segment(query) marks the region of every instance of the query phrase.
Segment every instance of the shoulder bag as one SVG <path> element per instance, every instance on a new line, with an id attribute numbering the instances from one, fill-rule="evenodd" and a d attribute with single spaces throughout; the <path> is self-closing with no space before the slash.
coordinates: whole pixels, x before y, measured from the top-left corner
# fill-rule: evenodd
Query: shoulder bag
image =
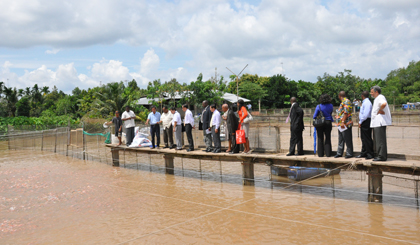
<path id="1" fill-rule="evenodd" d="M 321 109 L 320 105 L 318 105 L 319 107 L 319 112 L 318 116 L 314 119 L 313 120 L 313 126 L 316 127 L 321 127 L 325 125 L 325 118 Z"/>
<path id="2" fill-rule="evenodd" d="M 247 116 L 243 121 L 243 123 L 246 123 L 244 124 L 248 123 L 253 120 L 253 118 L 250 112 L 248 110 L 247 112 Z"/>

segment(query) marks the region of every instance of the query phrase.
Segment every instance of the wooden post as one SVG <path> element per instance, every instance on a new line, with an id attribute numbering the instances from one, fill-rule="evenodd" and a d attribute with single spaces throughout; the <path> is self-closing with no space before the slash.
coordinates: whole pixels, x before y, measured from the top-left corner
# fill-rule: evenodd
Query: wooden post
<path id="1" fill-rule="evenodd" d="M 42 132 L 41 145 L 41 151 L 43 151 L 44 141 L 44 129 Z"/>
<path id="2" fill-rule="evenodd" d="M 68 156 L 69 147 L 71 143 L 71 127 L 70 120 L 68 120 L 67 135 L 67 141 L 66 152 L 66 156 Z"/>
<path id="3" fill-rule="evenodd" d="M 165 160 L 165 170 L 166 174 L 172 174 L 173 176 L 174 172 L 174 157 L 172 155 L 166 154 L 163 156 Z"/>
<path id="4" fill-rule="evenodd" d="M 368 177 L 368 201 L 371 202 L 382 202 L 382 196 L 383 190 L 382 179 L 383 177 L 382 172 L 379 168 L 375 167 L 376 168 L 370 168 L 367 173 Z"/>
<path id="5" fill-rule="evenodd" d="M 7 136 L 8 140 L 8 150 L 11 150 L 11 146 L 10 141 L 11 141 L 10 132 L 9 126 L 7 126 L 7 134 L 8 138 Z"/>
<path id="6" fill-rule="evenodd" d="M 54 153 L 56 153 L 57 143 L 57 132 L 58 132 L 56 127 L 55 132 L 55 140 Z"/>
<path id="7" fill-rule="evenodd" d="M 281 149 L 281 143 L 280 130 L 280 126 L 275 126 L 276 134 L 276 152 L 280 153 Z"/>
<path id="8" fill-rule="evenodd" d="M 112 166 L 115 167 L 119 167 L 119 150 L 115 148 L 111 148 L 112 158 Z M 84 157 L 84 152 L 83 155 Z"/>
<path id="9" fill-rule="evenodd" d="M 254 185 L 254 164 L 251 162 L 243 162 L 241 163 L 242 167 L 242 171 L 243 183 L 245 185 Z"/>
<path id="10" fill-rule="evenodd" d="M 86 140 L 84 132 L 84 122 L 82 125 L 82 160 L 85 160 L 86 158 L 86 147 L 85 149 Z"/>

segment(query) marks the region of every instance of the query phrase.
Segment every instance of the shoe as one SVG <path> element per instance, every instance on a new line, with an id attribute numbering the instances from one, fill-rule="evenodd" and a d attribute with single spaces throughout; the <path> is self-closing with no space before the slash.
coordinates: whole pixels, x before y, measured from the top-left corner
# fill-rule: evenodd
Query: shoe
<path id="1" fill-rule="evenodd" d="M 287 154 L 285 155 L 287 156 L 293 156 L 295 154 L 289 153 Z"/>
<path id="2" fill-rule="evenodd" d="M 214 150 L 208 149 L 204 150 L 207 152 L 212 152 Z"/>
<path id="3" fill-rule="evenodd" d="M 176 150 L 182 150 L 182 148 L 176 148 Z"/>
<path id="4" fill-rule="evenodd" d="M 374 158 L 373 161 L 384 161 L 386 160 L 382 160 L 378 158 Z"/>
<path id="5" fill-rule="evenodd" d="M 153 147 L 150 148 L 155 149 L 154 145 Z"/>
<path id="6" fill-rule="evenodd" d="M 363 154 L 356 156 L 356 158 L 364 158 L 368 156 L 364 155 L 361 155 Z"/>
<path id="7" fill-rule="evenodd" d="M 167 145 L 162 148 L 166 149 L 164 148 L 169 148 L 169 146 L 168 147 Z"/>
<path id="8" fill-rule="evenodd" d="M 298 154 L 294 154 L 297 156 L 305 155 L 302 153 L 296 153 Z"/>
<path id="9" fill-rule="evenodd" d="M 221 153 L 221 150 L 219 149 L 215 150 L 214 149 L 213 153 Z"/>
<path id="10" fill-rule="evenodd" d="M 346 154 L 345 159 L 353 158 L 353 156 L 351 155 L 347 155 Z"/>
<path id="11" fill-rule="evenodd" d="M 368 160 L 372 159 L 373 157 L 368 155 L 368 157 L 367 155 L 365 159 Z"/>
<path id="12" fill-rule="evenodd" d="M 205 150 L 201 150 L 204 152 L 208 152 L 206 148 Z"/>
<path id="13" fill-rule="evenodd" d="M 232 151 L 230 152 L 228 153 L 230 154 L 236 154 Z"/>
<path id="14" fill-rule="evenodd" d="M 187 149 L 187 153 L 188 152 L 194 151 L 194 149 Z"/>
<path id="15" fill-rule="evenodd" d="M 338 154 L 334 156 L 334 158 L 338 158 L 342 157 L 342 155 L 338 155 Z"/>
<path id="16" fill-rule="evenodd" d="M 173 149 L 175 147 L 169 147 L 169 149 Z"/>

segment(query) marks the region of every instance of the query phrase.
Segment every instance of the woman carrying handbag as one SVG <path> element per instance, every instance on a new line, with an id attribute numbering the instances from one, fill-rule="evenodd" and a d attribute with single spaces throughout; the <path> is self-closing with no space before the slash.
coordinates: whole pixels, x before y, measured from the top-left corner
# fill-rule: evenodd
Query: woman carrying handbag
<path id="1" fill-rule="evenodd" d="M 323 157 L 325 152 L 326 157 L 330 157 L 332 153 L 331 137 L 332 125 L 333 117 L 332 119 L 333 106 L 331 103 L 331 97 L 327 94 L 321 95 L 319 100 L 320 104 L 316 108 L 313 118 L 315 123 L 313 123 L 316 128 L 316 132 L 318 141 L 317 147 L 318 157 Z"/>
<path id="2" fill-rule="evenodd" d="M 252 152 L 250 149 L 248 136 L 249 134 L 249 121 L 252 120 L 248 118 L 252 118 L 250 114 L 246 109 L 244 101 L 241 99 L 239 99 L 237 103 L 238 109 L 239 120 L 240 128 L 245 131 L 245 140 L 244 149 L 243 153 L 250 153 Z M 245 120 L 247 117 L 248 119 L 249 120 Z"/>

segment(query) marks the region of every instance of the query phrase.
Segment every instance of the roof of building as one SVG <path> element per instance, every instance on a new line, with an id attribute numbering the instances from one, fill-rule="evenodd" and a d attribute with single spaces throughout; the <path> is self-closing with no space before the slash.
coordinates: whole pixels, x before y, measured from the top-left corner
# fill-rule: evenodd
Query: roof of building
<path id="1" fill-rule="evenodd" d="M 162 100 L 169 100 L 174 99 L 168 93 L 164 93 L 164 97 L 160 98 L 158 98 L 150 99 L 146 97 L 142 98 L 139 99 L 138 102 L 139 105 L 149 105 L 153 104 L 150 102 L 154 101 L 158 102 Z M 251 100 L 241 97 L 237 97 L 236 95 L 229 93 L 223 93 L 225 94 L 221 97 L 225 100 L 231 103 L 236 103 L 238 99 L 242 99 L 246 103 L 251 101 Z M 182 97 L 179 92 L 177 92 L 174 97 L 175 100 L 181 99 Z M 192 93 L 193 92 L 187 91 L 190 93 Z"/>

